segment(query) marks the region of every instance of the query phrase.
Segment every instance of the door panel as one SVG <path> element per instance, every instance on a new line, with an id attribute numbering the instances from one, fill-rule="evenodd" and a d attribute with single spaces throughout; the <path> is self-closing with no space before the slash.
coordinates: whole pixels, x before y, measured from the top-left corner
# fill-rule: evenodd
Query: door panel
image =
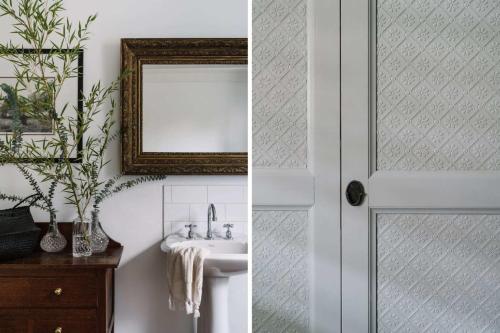
<path id="1" fill-rule="evenodd" d="M 458 215 L 435 213 L 428 214 L 408 213 L 377 213 L 376 222 L 376 245 L 377 261 L 376 292 L 377 306 L 376 317 L 378 332 L 500 332 L 500 326 L 500 230 L 500 215 L 480 215 L 476 214 Z"/>
<path id="2" fill-rule="evenodd" d="M 377 89 L 377 170 L 500 170 L 500 39 L 500 7 L 498 1 L 471 0 L 439 1 L 379 0 L 377 4 Z"/>
<path id="3" fill-rule="evenodd" d="M 359 180 L 364 184 L 368 199 L 359 207 L 350 206 L 344 198 L 342 205 L 342 332 L 500 332 L 500 237 L 500 67 L 500 1 L 493 0 L 342 0 L 341 5 L 341 67 L 342 193 L 351 180 Z"/>

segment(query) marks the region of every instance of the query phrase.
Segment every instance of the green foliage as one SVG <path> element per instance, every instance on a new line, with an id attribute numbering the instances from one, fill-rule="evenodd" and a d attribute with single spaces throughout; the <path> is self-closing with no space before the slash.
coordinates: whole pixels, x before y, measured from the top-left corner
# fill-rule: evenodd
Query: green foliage
<path id="1" fill-rule="evenodd" d="M 12 126 L 13 131 L 11 143 L 12 152 L 18 152 L 22 144 L 22 113 L 23 105 L 27 105 L 27 100 L 19 97 L 15 88 L 4 83 L 0 84 L 0 88 L 5 94 L 3 107 L 6 109 L 0 109 L 0 112 L 11 112 L 13 121 Z M 33 206 L 40 208 L 49 212 L 52 218 L 55 218 L 56 214 L 52 201 L 57 182 L 52 182 L 48 195 L 44 194 L 38 183 L 29 170 L 20 163 L 16 163 L 17 168 L 30 185 L 32 189 L 39 199 L 34 202 Z M 22 201 L 24 199 L 17 195 L 9 195 L 0 193 L 0 200 L 6 200 L 18 202 Z M 39 201 L 43 201 L 40 205 Z"/>
<path id="2" fill-rule="evenodd" d="M 53 199 L 57 185 L 57 182 L 51 182 L 47 195 L 43 192 L 41 188 L 35 178 L 28 169 L 23 166 L 19 164 L 17 167 L 20 172 L 30 185 L 33 191 L 37 198 L 32 205 L 43 210 L 47 211 L 50 215 L 52 219 L 56 219 L 56 211 L 53 205 Z M 0 200 L 5 200 L 9 201 L 18 202 L 22 201 L 24 198 L 20 196 L 16 195 L 8 195 L 0 192 Z"/>
<path id="3" fill-rule="evenodd" d="M 4 102 L 2 105 L 2 109 L 0 109 L 0 112 L 6 113 L 10 111 L 12 114 L 12 127 L 13 131 L 11 139 L 11 148 L 14 152 L 18 152 L 22 144 L 22 125 L 20 111 L 17 94 L 14 88 L 6 84 L 0 84 L 0 89 L 5 93 Z"/>
<path id="4" fill-rule="evenodd" d="M 0 200 L 10 201 L 15 202 L 17 203 L 22 201 L 22 200 L 26 198 L 16 195 L 9 195 L 2 193 L 0 193 Z M 39 203 L 39 201 L 36 201 L 31 205 L 46 211 L 47 209 L 44 205 Z"/>
<path id="5" fill-rule="evenodd" d="M 34 184 L 25 171 L 29 170 L 41 176 L 42 182 L 51 183 L 48 195 L 44 195 L 45 206 L 52 206 L 52 199 L 57 183 L 61 186 L 67 204 L 74 206 L 80 219 L 84 219 L 95 194 L 103 183 L 98 179 L 104 167 L 109 163 L 104 154 L 112 137 L 112 130 L 115 124 L 114 115 L 116 104 L 114 97 L 119 88 L 120 78 L 106 86 L 97 81 L 83 99 L 83 112 L 78 112 L 78 106 L 59 102 L 61 91 L 67 80 L 78 76 L 78 57 L 90 35 L 89 26 L 96 20 L 96 15 L 89 16 L 85 21 L 74 24 L 64 17 L 63 0 L 0 0 L 0 17 L 7 17 L 14 22 L 12 31 L 22 42 L 16 45 L 11 41 L 4 44 L 0 43 L 0 57 L 10 62 L 13 66 L 16 79 L 15 93 L 18 101 L 23 99 L 22 112 L 31 118 L 52 122 L 55 135 L 44 139 L 24 138 L 20 148 L 14 136 L 8 136 L 0 147 L 0 163 L 15 163 L 19 169 L 20 161 L 29 161 L 20 170 L 34 189 Z M 78 142 L 82 142 L 81 163 L 75 164 L 71 163 L 71 158 L 76 154 Z M 91 125 L 95 124 L 98 118 L 104 120 L 101 125 L 91 131 Z M 26 98 L 31 91 L 36 91 L 38 98 Z M 52 49 L 48 54 L 42 51 L 46 48 Z M 24 52 L 24 48 L 30 48 L 31 52 Z"/>
<path id="6" fill-rule="evenodd" d="M 18 153 L 21 148 L 23 129 L 21 120 L 23 105 L 27 104 L 29 100 L 20 98 L 19 97 L 15 88 L 5 84 L 0 84 L 0 89 L 5 92 L 4 103 L 6 110 L 0 110 L 0 111 L 9 111 L 12 113 L 13 123 L 12 125 L 13 131 L 11 142 L 11 149 L 14 153 Z M 57 184 L 54 180 L 50 185 L 48 195 L 45 195 L 35 178 L 27 168 L 19 162 L 14 163 L 20 172 L 30 185 L 35 194 L 38 198 L 32 205 L 49 212 L 51 218 L 55 219 L 56 215 L 56 211 L 53 205 L 53 198 Z M 8 195 L 0 193 L 0 200 L 22 201 L 22 197 L 15 195 Z M 38 203 L 42 200 L 42 204 Z"/>
<path id="7" fill-rule="evenodd" d="M 30 185 L 35 194 L 38 196 L 43 203 L 40 208 L 44 209 L 44 210 L 48 211 L 52 219 L 55 219 L 56 215 L 56 211 L 53 205 L 53 199 L 57 185 L 57 181 L 52 181 L 49 187 L 48 193 L 49 194 L 45 195 L 35 178 L 27 168 L 20 164 L 18 164 L 17 167 L 20 172 Z"/>
<path id="8" fill-rule="evenodd" d="M 142 183 L 158 181 L 166 179 L 167 177 L 162 175 L 158 175 L 144 176 L 128 180 L 118 183 L 118 181 L 124 176 L 119 175 L 112 178 L 105 182 L 100 191 L 95 195 L 94 200 L 93 209 L 98 210 L 100 205 L 104 200 L 108 198 L 114 194 L 133 187 Z"/>

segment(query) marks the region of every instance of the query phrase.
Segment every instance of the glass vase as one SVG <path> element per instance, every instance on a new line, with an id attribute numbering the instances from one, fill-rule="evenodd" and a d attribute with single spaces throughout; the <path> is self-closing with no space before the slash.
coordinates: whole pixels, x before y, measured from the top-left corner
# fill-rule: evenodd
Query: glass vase
<path id="1" fill-rule="evenodd" d="M 92 235 L 92 226 L 91 221 L 87 219 L 82 220 L 78 219 L 73 222 L 73 233 L 72 237 L 73 245 L 72 243 L 73 253 L 73 257 L 87 257 L 92 255 L 91 239 Z"/>
<path id="2" fill-rule="evenodd" d="M 53 253 L 62 251 L 66 247 L 67 241 L 63 234 L 59 231 L 57 222 L 54 214 L 50 214 L 50 221 L 47 233 L 43 236 L 40 242 L 40 246 L 43 251 Z"/>
<path id="3" fill-rule="evenodd" d="M 92 220 L 92 228 L 91 245 L 93 253 L 100 253 L 104 252 L 107 248 L 110 240 L 108 235 L 104 231 L 100 222 L 99 215 L 99 210 L 95 210 L 91 212 Z"/>

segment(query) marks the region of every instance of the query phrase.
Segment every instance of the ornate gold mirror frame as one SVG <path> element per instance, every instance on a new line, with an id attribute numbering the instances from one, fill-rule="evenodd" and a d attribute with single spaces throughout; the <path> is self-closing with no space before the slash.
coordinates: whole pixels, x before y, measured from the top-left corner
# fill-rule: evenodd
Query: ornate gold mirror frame
<path id="1" fill-rule="evenodd" d="M 238 38 L 196 39 L 175 39 L 122 39 L 121 45 L 122 63 L 122 70 L 129 72 L 122 82 L 122 170 L 125 174 L 145 175 L 150 174 L 183 175 L 246 175 L 248 168 L 248 156 L 247 152 L 227 153 L 202 153 L 142 152 L 143 129 L 142 122 L 142 65 L 162 64 L 248 64 L 247 39 Z"/>

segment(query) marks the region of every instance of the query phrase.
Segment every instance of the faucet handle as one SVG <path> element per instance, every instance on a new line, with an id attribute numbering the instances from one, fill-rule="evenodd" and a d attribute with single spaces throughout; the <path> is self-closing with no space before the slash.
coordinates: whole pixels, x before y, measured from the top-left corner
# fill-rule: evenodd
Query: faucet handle
<path id="1" fill-rule="evenodd" d="M 231 229 L 232 228 L 234 227 L 234 224 L 224 224 L 223 227 L 226 228 L 227 228 L 226 235 L 226 239 L 229 240 L 233 239 Z"/>
<path id="2" fill-rule="evenodd" d="M 197 227 L 197 225 L 193 224 L 192 224 L 185 225 L 185 228 L 189 228 L 188 232 L 187 239 L 193 239 L 194 234 L 193 229 Z"/>

